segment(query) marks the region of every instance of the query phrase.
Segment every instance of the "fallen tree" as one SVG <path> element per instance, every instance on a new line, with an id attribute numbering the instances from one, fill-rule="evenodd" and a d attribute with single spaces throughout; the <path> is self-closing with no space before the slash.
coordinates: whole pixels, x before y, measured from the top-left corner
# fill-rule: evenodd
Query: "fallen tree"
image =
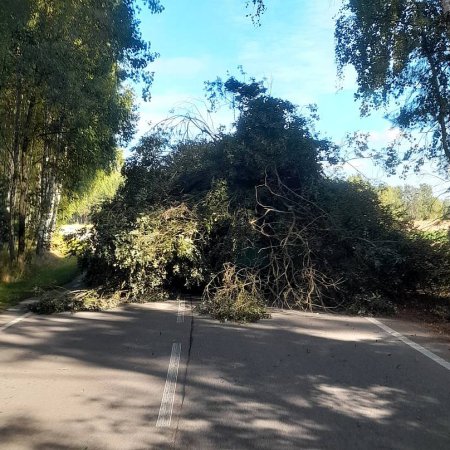
<path id="1" fill-rule="evenodd" d="M 86 269 L 90 283 L 106 292 L 121 291 L 128 302 L 157 299 L 180 293 L 202 295 L 203 299 L 200 309 L 221 320 L 256 320 L 267 315 L 266 306 L 303 309 L 324 308 L 350 308 L 357 312 L 392 311 L 397 301 L 419 290 L 442 289 L 449 276 L 446 246 L 435 246 L 412 231 L 407 223 L 396 218 L 388 208 L 381 205 L 375 190 L 363 182 L 327 179 L 321 168 L 321 161 L 335 161 L 337 149 L 331 142 L 322 139 L 315 133 L 311 119 L 301 116 L 292 103 L 269 96 L 263 85 L 255 81 L 243 84 L 232 77 L 224 83 L 217 79 L 209 91 L 223 97 L 230 96 L 239 111 L 234 131 L 213 133 L 202 125 L 200 135 L 177 140 L 173 129 L 160 127 L 143 138 L 124 168 L 125 183 L 113 200 L 105 203 L 95 215 L 90 243 L 79 258 Z"/>

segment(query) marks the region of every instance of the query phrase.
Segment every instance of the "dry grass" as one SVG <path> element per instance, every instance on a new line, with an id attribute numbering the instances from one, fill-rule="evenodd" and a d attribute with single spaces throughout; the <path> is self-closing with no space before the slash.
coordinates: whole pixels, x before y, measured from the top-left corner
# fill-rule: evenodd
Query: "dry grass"
<path id="1" fill-rule="evenodd" d="M 450 220 L 443 220 L 437 219 L 435 220 L 428 220 L 414 221 L 414 226 L 421 231 L 445 231 L 450 229 Z"/>

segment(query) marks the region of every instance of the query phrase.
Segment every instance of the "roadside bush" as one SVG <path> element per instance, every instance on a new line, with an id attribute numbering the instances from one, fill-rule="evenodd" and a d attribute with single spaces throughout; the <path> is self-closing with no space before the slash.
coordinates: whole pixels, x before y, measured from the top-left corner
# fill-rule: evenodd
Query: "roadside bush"
<path id="1" fill-rule="evenodd" d="M 321 233 L 322 239 L 321 245 L 323 249 L 321 255 L 326 266 L 325 270 L 329 270 L 340 278 L 342 282 L 339 287 L 340 297 L 344 303 L 360 302 L 353 298 L 363 295 L 373 299 L 380 295 L 390 297 L 400 294 L 406 287 L 407 272 L 413 268 L 407 264 L 411 242 L 406 232 L 407 224 L 395 219 L 389 209 L 382 206 L 373 188 L 367 184 L 357 180 L 353 182 L 325 180 L 321 187 L 318 200 L 326 215 L 326 233 Z"/>

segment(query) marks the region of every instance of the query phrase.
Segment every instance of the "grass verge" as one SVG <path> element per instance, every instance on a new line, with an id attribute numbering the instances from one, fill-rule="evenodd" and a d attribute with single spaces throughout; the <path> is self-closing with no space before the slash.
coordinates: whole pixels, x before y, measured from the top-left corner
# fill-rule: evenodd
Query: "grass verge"
<path id="1" fill-rule="evenodd" d="M 0 311 L 12 306 L 25 299 L 33 296 L 40 289 L 46 289 L 57 286 L 61 286 L 71 281 L 78 273 L 77 258 L 72 256 L 62 257 L 55 254 L 50 254 L 42 258 L 36 259 L 20 278 L 14 281 L 6 282 L 0 282 Z"/>

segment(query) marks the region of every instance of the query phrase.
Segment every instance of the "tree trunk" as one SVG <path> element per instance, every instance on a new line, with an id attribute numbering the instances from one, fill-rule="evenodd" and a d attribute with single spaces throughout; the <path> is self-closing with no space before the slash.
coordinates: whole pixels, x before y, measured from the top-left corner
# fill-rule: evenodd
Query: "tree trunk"
<path id="1" fill-rule="evenodd" d="M 447 128 L 447 124 L 449 109 L 448 100 L 441 94 L 441 87 L 439 79 L 438 66 L 433 57 L 432 49 L 430 48 L 430 44 L 425 33 L 422 33 L 422 46 L 424 54 L 429 64 L 431 73 L 431 85 L 438 109 L 438 113 L 436 118 L 440 127 L 442 148 L 447 159 L 450 163 L 450 149 L 448 132 Z"/>
<path id="2" fill-rule="evenodd" d="M 33 95 L 29 101 L 27 114 L 24 127 L 20 163 L 20 175 L 18 211 L 18 257 L 24 255 L 26 246 L 26 221 L 27 215 L 28 175 L 28 153 L 31 142 L 31 130 L 33 114 L 35 102 L 35 98 Z"/>
<path id="3" fill-rule="evenodd" d="M 8 209 L 8 242 L 10 262 L 12 264 L 15 259 L 15 224 L 16 202 L 16 194 L 19 178 L 19 167 L 20 145 L 20 121 L 22 105 L 22 91 L 21 82 L 17 81 L 16 100 L 14 116 L 14 129 L 12 151 L 11 172 L 8 198 L 9 202 Z"/>
<path id="4" fill-rule="evenodd" d="M 39 224 L 37 230 L 37 236 L 36 253 L 42 256 L 45 252 L 50 250 L 51 240 L 56 224 L 57 213 L 61 196 L 61 187 L 56 178 L 55 169 L 49 160 L 49 152 L 47 147 L 44 156 L 44 160 L 42 169 L 41 188 L 41 199 Z"/>

